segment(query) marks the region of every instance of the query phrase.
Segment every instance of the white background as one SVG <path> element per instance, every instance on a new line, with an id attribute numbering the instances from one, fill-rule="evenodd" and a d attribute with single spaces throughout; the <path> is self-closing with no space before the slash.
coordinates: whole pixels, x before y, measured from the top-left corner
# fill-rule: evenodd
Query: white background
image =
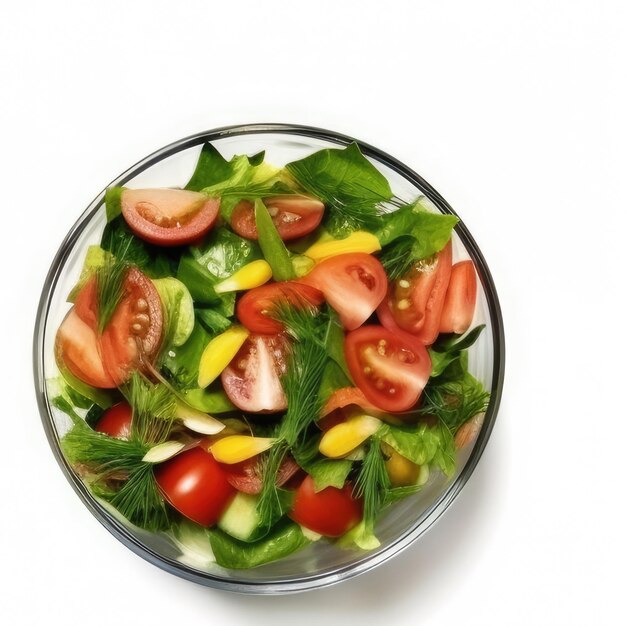
<path id="1" fill-rule="evenodd" d="M 397 2 L 257 1 L 29 2 L 4 0 L 0 13 L 0 105 L 2 328 L 2 412 L 0 550 L 0 621 L 4 624 L 302 624 L 336 623 L 435 624 L 624 624 L 624 576 L 623 455 L 626 438 L 624 382 L 624 220 L 626 11 L 623 2 L 562 0 Z M 137 558 L 105 531 L 77 498 L 54 461 L 40 423 L 32 386 L 31 339 L 37 302 L 47 269 L 63 236 L 91 199 L 117 174 L 148 153 L 180 137 L 216 126 L 253 121 L 297 122 L 334 129 L 377 145 L 419 171 L 459 211 L 490 263 L 502 302 L 507 338 L 507 370 L 503 406 L 487 449 L 469 484 L 439 523 L 411 549 L 373 572 L 333 588 L 290 597 L 244 597 L 202 588 L 167 574 Z"/>

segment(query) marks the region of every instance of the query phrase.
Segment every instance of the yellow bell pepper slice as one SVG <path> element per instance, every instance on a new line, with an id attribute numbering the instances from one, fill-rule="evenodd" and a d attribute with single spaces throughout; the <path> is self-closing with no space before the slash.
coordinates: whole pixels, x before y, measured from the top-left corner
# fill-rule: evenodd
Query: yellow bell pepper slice
<path id="1" fill-rule="evenodd" d="M 248 290 L 262 285 L 272 278 L 272 270 L 269 264 L 264 260 L 258 260 L 250 262 L 241 268 L 232 275 L 214 286 L 215 292 L 220 293 Z"/>
<path id="2" fill-rule="evenodd" d="M 341 239 L 324 240 L 315 243 L 307 249 L 303 254 L 317 262 L 331 257 L 343 254 L 354 253 L 365 253 L 369 254 L 381 250 L 381 246 L 377 237 L 371 233 L 364 231 L 354 231 L 348 237 Z"/>
<path id="3" fill-rule="evenodd" d="M 205 348 L 202 354 L 199 365 L 198 384 L 200 388 L 206 387 L 214 381 L 228 365 L 237 353 L 249 335 L 249 331 L 241 326 L 233 326 L 212 339 Z"/>
<path id="4" fill-rule="evenodd" d="M 257 455 L 269 449 L 277 439 L 271 438 L 266 438 L 241 435 L 232 435 L 218 440 L 210 448 L 211 453 L 218 462 L 229 464 L 233 464 L 241 462 Z"/>
<path id="5" fill-rule="evenodd" d="M 322 454 L 330 458 L 340 458 L 349 454 L 359 446 L 372 435 L 378 431 L 382 424 L 381 420 L 369 415 L 357 415 L 329 429 L 323 436 L 320 442 L 319 449 Z"/>

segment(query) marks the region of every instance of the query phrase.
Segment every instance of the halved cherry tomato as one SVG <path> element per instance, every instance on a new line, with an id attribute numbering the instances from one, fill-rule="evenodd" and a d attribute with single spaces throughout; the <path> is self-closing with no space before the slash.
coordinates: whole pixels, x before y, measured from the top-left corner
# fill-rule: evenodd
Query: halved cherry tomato
<path id="1" fill-rule="evenodd" d="M 118 385 L 126 381 L 133 368 L 143 369 L 143 363 L 152 361 L 158 353 L 162 337 L 163 323 L 163 313 L 158 293 L 152 282 L 136 268 L 131 268 L 127 273 L 124 283 L 124 294 L 103 333 L 100 340 L 102 357 L 106 370 Z"/>
<path id="2" fill-rule="evenodd" d="M 414 406 L 428 380 L 431 370 L 431 362 L 426 348 L 414 337 L 401 331 L 393 333 L 381 326 L 373 325 L 362 327 L 347 334 L 345 341 L 345 354 L 350 372 L 355 382 L 368 400 L 381 409 L 392 412 L 399 412 L 407 410 Z"/>
<path id="3" fill-rule="evenodd" d="M 408 274 L 391 284 L 387 294 L 377 311 L 379 319 L 383 325 L 393 331 L 397 328 L 410 333 L 420 340 L 425 345 L 431 345 L 437 337 L 447 288 L 450 280 L 452 252 L 450 242 L 443 250 L 430 259 L 418 262 Z"/>
<path id="4" fill-rule="evenodd" d="M 100 353 L 100 346 L 96 332 L 92 326 L 87 323 L 79 316 L 76 307 L 73 307 L 65 318 L 58 330 L 55 341 L 55 355 L 60 368 L 66 367 L 76 378 L 94 387 L 101 388 L 112 388 L 116 386 L 116 382 L 104 367 Z"/>
<path id="5" fill-rule="evenodd" d="M 477 289 L 476 272 L 472 261 L 467 260 L 452 265 L 450 280 L 444 302 L 440 323 L 439 331 L 443 333 L 452 333 L 461 334 L 467 331 L 471 324 L 473 317 L 476 303 Z"/>
<path id="6" fill-rule="evenodd" d="M 236 490 L 249 494 L 259 494 L 262 488 L 262 476 L 259 465 L 259 460 L 257 456 L 237 464 L 221 465 L 226 472 L 228 481 Z M 276 486 L 282 487 L 299 471 L 300 467 L 291 456 L 286 456 L 279 468 L 276 479 Z"/>
<path id="7" fill-rule="evenodd" d="M 156 480 L 165 499 L 184 516 L 201 525 L 208 526 L 215 524 L 236 493 L 235 489 L 229 484 L 227 474 L 208 452 L 198 446 L 181 453 L 169 460 L 156 466 L 154 473 Z"/>
<path id="8" fill-rule="evenodd" d="M 383 299 L 387 291 L 387 279 L 384 269 L 378 259 L 368 254 L 362 253 L 351 253 L 333 257 L 325 260 L 318 264 L 301 282 L 315 287 L 323 293 L 327 301 L 337 312 L 344 327 L 350 331 L 362 325 L 376 309 Z"/>
<path id="9" fill-rule="evenodd" d="M 111 437 L 127 440 L 130 439 L 132 422 L 132 407 L 126 402 L 121 402 L 106 410 L 100 418 L 95 426 L 95 430 Z"/>
<path id="10" fill-rule="evenodd" d="M 281 239 L 285 240 L 292 240 L 306 235 L 312 231 L 320 224 L 324 211 L 324 204 L 317 199 L 301 195 L 284 195 L 264 199 L 265 204 Z M 231 226 L 236 233 L 243 237 L 255 240 L 259 238 L 255 219 L 254 205 L 245 199 L 239 203 L 234 209 L 231 220 Z"/>
<path id="11" fill-rule="evenodd" d="M 195 242 L 211 229 L 218 216 L 220 203 L 219 199 L 208 198 L 202 193 L 176 189 L 125 189 L 121 196 L 122 213 L 127 224 L 138 237 L 153 244 L 163 246 L 177 246 Z"/>
<path id="12" fill-rule="evenodd" d="M 362 517 L 363 509 L 362 501 L 353 497 L 352 493 L 353 487 L 349 482 L 341 489 L 333 487 L 328 487 L 316 493 L 314 487 L 314 482 L 312 476 L 307 476 L 296 492 L 292 510 L 289 515 L 294 521 L 311 530 L 325 536 L 334 537 L 340 536 L 359 523 Z"/>
<path id="13" fill-rule="evenodd" d="M 252 332 L 264 334 L 275 334 L 280 332 L 284 329 L 282 324 L 268 316 L 273 306 L 280 301 L 287 302 L 293 305 L 297 305 L 301 303 L 308 303 L 314 306 L 320 306 L 324 299 L 322 292 L 312 286 L 290 281 L 273 283 L 261 286 L 246 292 L 239 300 L 237 306 L 237 316 L 239 320 L 246 328 Z"/>
<path id="14" fill-rule="evenodd" d="M 250 412 L 271 413 L 283 410 L 287 407 L 287 403 L 280 379 L 285 370 L 285 360 L 286 338 L 282 335 L 269 335 L 251 334 L 231 362 L 221 374 L 221 380 L 224 390 L 232 403 L 242 410 Z"/>

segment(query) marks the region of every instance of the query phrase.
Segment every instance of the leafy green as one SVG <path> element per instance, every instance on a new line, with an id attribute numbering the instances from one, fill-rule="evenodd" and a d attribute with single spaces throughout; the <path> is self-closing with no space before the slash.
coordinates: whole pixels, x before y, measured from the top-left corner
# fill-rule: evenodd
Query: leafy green
<path id="1" fill-rule="evenodd" d="M 186 190 L 198 191 L 226 180 L 230 178 L 233 174 L 233 165 L 224 159 L 217 149 L 211 144 L 207 142 L 202 147 L 196 167 L 191 178 L 185 187 Z"/>
<path id="2" fill-rule="evenodd" d="M 163 344 L 163 349 L 167 349 L 171 346 L 178 347 L 185 343 L 193 331 L 195 318 L 193 300 L 185 284 L 173 277 L 168 277 L 154 280 L 153 283 L 159 295 L 164 313 L 165 329 Z"/>
<path id="3" fill-rule="evenodd" d="M 89 408 L 93 403 L 104 409 L 108 408 L 114 404 L 116 400 L 116 392 L 112 390 L 99 389 L 91 386 L 77 378 L 64 366 L 61 363 L 60 368 L 61 376 L 56 379 L 48 381 L 50 396 L 63 395 L 74 406 L 81 408 Z"/>
<path id="4" fill-rule="evenodd" d="M 277 230 L 265 205 L 261 199 L 255 200 L 255 219 L 257 227 L 258 237 L 259 244 L 265 259 L 271 267 L 274 280 L 279 281 L 283 281 L 290 280 L 296 277 L 290 255 Z"/>
<path id="5" fill-rule="evenodd" d="M 437 467 L 449 478 L 454 474 L 456 467 L 456 449 L 453 435 L 449 427 L 445 423 L 440 423 L 433 428 L 439 434 L 439 445 L 431 462 Z"/>
<path id="6" fill-rule="evenodd" d="M 182 346 L 162 352 L 159 363 L 162 370 L 168 380 L 179 390 L 187 390 L 197 386 L 199 365 L 202 354 L 211 337 L 202 324 L 196 322 L 190 336 Z"/>
<path id="7" fill-rule="evenodd" d="M 105 195 L 105 203 L 107 222 L 110 222 L 121 214 L 122 211 L 121 206 L 121 198 L 122 192 L 126 189 L 123 187 L 111 187 L 106 190 Z"/>
<path id="8" fill-rule="evenodd" d="M 456 335 L 452 335 L 440 336 L 429 350 L 432 365 L 431 378 L 436 378 L 444 374 L 450 365 L 461 358 L 462 352 L 472 346 L 477 340 L 485 327 L 484 324 L 476 327 L 460 338 Z"/>
<path id="9" fill-rule="evenodd" d="M 73 303 L 80 291 L 94 274 L 97 269 L 105 265 L 108 261 L 108 257 L 111 256 L 109 252 L 104 250 L 98 245 L 92 245 L 88 247 L 79 279 L 68 295 L 67 301 Z"/>
<path id="10" fill-rule="evenodd" d="M 205 329 L 210 335 L 216 335 L 221 333 L 228 329 L 232 325 L 232 321 L 228 317 L 224 315 L 216 308 L 199 308 L 198 306 L 195 310 L 195 316 Z"/>
<path id="11" fill-rule="evenodd" d="M 325 367 L 320 385 L 320 397 L 326 402 L 334 392 L 341 388 L 354 386 L 350 378 L 349 379 L 339 365 L 333 360 L 328 360 Z"/>
<path id="12" fill-rule="evenodd" d="M 393 199 L 393 195 L 387 179 L 364 157 L 356 143 L 352 143 L 344 149 L 324 149 L 300 160 L 287 164 L 286 169 L 306 191 L 321 199 L 327 207 L 326 226 L 333 235 L 347 235 L 350 231 L 362 228 L 371 228 L 377 224 L 381 204 Z"/>
<path id="13" fill-rule="evenodd" d="M 105 411 L 102 408 L 95 404 L 93 404 L 90 408 L 85 416 L 85 420 L 86 424 L 92 428 L 95 428 Z"/>
<path id="14" fill-rule="evenodd" d="M 345 379 L 349 380 L 349 385 L 353 384 L 345 356 L 344 347 L 344 330 L 337 313 L 329 306 L 328 309 L 328 323 L 324 338 L 324 343 L 328 357 L 340 367 Z"/>
<path id="15" fill-rule="evenodd" d="M 405 274 L 416 261 L 430 257 L 444 247 L 450 239 L 453 228 L 458 222 L 458 217 L 431 212 L 426 207 L 426 200 L 422 197 L 414 203 L 406 205 L 395 211 L 388 213 L 381 217 L 381 224 L 375 232 L 383 248 L 379 258 L 391 280 L 395 280 Z"/>
<path id="16" fill-rule="evenodd" d="M 226 413 L 237 409 L 230 401 L 223 390 L 211 390 L 195 388 L 185 391 L 182 395 L 183 400 L 192 407 L 204 412 L 211 414 Z"/>
<path id="17" fill-rule="evenodd" d="M 346 459 L 319 459 L 304 469 L 313 477 L 316 493 L 330 486 L 341 489 L 343 487 L 352 468 L 353 462 Z"/>
<path id="18" fill-rule="evenodd" d="M 310 542 L 303 534 L 300 526 L 291 522 L 284 522 L 276 527 L 272 534 L 254 543 L 248 543 L 234 539 L 219 529 L 213 529 L 209 531 L 211 545 L 217 564 L 223 567 L 231 569 L 239 569 L 252 568 L 284 557 L 308 545 Z"/>

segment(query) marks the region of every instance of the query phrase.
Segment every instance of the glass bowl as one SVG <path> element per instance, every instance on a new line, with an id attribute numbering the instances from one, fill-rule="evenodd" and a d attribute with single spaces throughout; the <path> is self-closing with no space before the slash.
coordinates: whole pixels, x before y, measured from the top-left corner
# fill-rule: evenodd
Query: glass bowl
<path id="1" fill-rule="evenodd" d="M 116 537 L 135 553 L 167 571 L 200 584 L 231 591 L 262 594 L 276 594 L 303 591 L 330 585 L 366 572 L 393 557 L 419 538 L 449 506 L 471 475 L 486 445 L 495 421 L 502 390 L 504 369 L 504 340 L 501 313 L 495 288 L 486 263 L 477 245 L 462 221 L 457 225 L 453 239 L 454 259 L 472 258 L 479 276 L 479 290 L 474 324 L 485 323 L 486 329 L 469 353 L 470 370 L 492 394 L 482 428 L 473 445 L 460 452 L 456 474 L 448 480 L 434 472 L 423 490 L 389 508 L 376 525 L 381 547 L 370 552 L 343 550 L 321 540 L 284 559 L 251 570 L 228 570 L 218 567 L 202 554 L 185 549 L 164 535 L 149 533 L 131 525 L 105 503 L 94 497 L 65 459 L 60 449 L 60 439 L 69 427 L 69 420 L 51 404 L 46 381 L 57 375 L 53 346 L 56 330 L 69 308 L 65 298 L 78 278 L 87 246 L 98 241 L 105 224 L 104 189 L 91 203 L 71 229 L 57 252 L 45 282 L 39 306 L 34 337 L 34 378 L 39 407 L 46 434 L 58 462 L 73 488 L 98 520 Z M 179 140 L 151 154 L 110 183 L 138 187 L 164 186 L 173 187 L 185 185 L 193 169 L 202 143 L 209 141 L 228 159 L 235 154 L 253 154 L 265 149 L 268 162 L 281 165 L 327 147 L 345 146 L 354 139 L 337 133 L 310 127 L 276 124 L 255 124 L 216 129 Z M 442 213 L 454 213 L 443 197 L 415 172 L 387 154 L 359 141 L 362 152 L 385 174 L 397 196 L 410 198 L 423 193 Z"/>

